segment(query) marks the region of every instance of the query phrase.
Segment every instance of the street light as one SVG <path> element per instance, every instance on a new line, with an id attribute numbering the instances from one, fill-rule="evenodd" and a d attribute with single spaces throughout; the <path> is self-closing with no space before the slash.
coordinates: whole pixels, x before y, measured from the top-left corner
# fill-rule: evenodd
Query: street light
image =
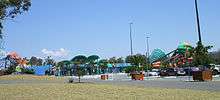
<path id="1" fill-rule="evenodd" d="M 132 42 L 132 24 L 134 23 L 130 22 L 129 24 L 130 28 L 130 48 L 131 52 L 130 50 L 131 54 L 132 57 L 133 54 L 133 49 L 132 45 L 133 47 Z"/>
<path id="2" fill-rule="evenodd" d="M 148 60 L 149 63 L 149 37 L 150 39 L 149 34 L 151 33 L 146 33 L 147 37 L 146 36 L 147 43 L 146 41 L 147 45 L 147 49 L 146 56 Z"/>
<path id="3" fill-rule="evenodd" d="M 198 30 L 199 42 L 202 43 L 201 36 L 200 26 L 199 13 L 197 4 L 197 0 L 195 0 L 195 4 L 196 14 L 197 26 Z"/>
<path id="4" fill-rule="evenodd" d="M 150 33 L 146 33 L 147 37 L 146 36 L 147 49 L 146 55 L 147 59 L 146 58 L 147 62 L 147 76 L 149 76 L 149 70 L 148 70 L 150 65 L 149 56 L 149 51 L 150 53 L 149 48 L 149 41 L 150 35 L 149 37 Z"/>

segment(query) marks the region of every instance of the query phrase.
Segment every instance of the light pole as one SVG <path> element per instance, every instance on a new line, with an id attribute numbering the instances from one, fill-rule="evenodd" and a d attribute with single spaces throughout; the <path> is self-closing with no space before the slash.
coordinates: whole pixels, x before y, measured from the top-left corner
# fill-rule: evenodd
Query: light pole
<path id="1" fill-rule="evenodd" d="M 146 33 L 147 37 L 146 36 L 147 49 L 146 56 L 147 60 L 146 58 L 147 62 L 146 61 L 147 65 L 147 77 L 149 74 L 149 70 L 148 70 L 150 65 L 149 56 L 149 51 L 150 53 L 149 48 L 149 37 L 150 39 L 149 34 L 151 33 Z"/>
<path id="2" fill-rule="evenodd" d="M 200 26 L 199 13 L 197 4 L 197 0 L 195 0 L 195 4 L 196 14 L 197 26 L 199 39 L 199 41 L 202 45 L 201 35 Z"/>
<path id="3" fill-rule="evenodd" d="M 130 22 L 129 24 L 130 28 L 130 48 L 131 52 L 130 50 L 131 54 L 132 57 L 133 54 L 133 49 L 132 45 L 133 47 L 132 42 L 132 24 L 134 23 Z"/>
<path id="4" fill-rule="evenodd" d="M 146 37 L 147 41 L 147 51 L 146 55 L 147 59 L 147 62 L 149 62 L 149 38 L 151 37 L 148 36 Z M 147 35 L 149 34 L 148 32 Z"/>

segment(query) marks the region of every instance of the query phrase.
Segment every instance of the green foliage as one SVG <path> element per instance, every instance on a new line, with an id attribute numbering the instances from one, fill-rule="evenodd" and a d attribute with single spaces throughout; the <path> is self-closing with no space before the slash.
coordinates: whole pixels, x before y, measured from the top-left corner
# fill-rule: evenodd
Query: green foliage
<path id="1" fill-rule="evenodd" d="M 21 68 L 22 73 L 29 74 L 34 74 L 35 72 L 33 69 Z"/>
<path id="2" fill-rule="evenodd" d="M 78 77 L 79 83 L 80 81 L 81 78 L 80 77 L 86 74 L 85 71 L 85 69 L 79 66 L 85 64 L 86 64 L 88 60 L 86 56 L 82 55 L 77 55 L 79 56 L 75 56 L 71 61 L 75 64 L 76 64 L 77 68 L 75 69 L 77 70 L 76 73 Z"/>
<path id="3" fill-rule="evenodd" d="M 116 57 L 112 57 L 110 58 L 109 58 L 108 62 L 113 64 L 117 63 L 117 58 Z"/>
<path id="4" fill-rule="evenodd" d="M 145 55 L 137 54 L 132 56 L 127 56 L 125 60 L 127 64 L 128 63 L 131 63 L 132 65 L 139 66 L 139 64 L 143 66 L 147 64 L 147 60 Z"/>
<path id="5" fill-rule="evenodd" d="M 214 52 L 211 52 L 209 55 L 211 58 L 213 62 L 211 63 L 220 64 L 220 50 Z"/>
<path id="6" fill-rule="evenodd" d="M 77 66 L 77 70 L 76 75 L 77 73 L 79 84 L 81 81 L 81 76 L 84 76 L 86 73 L 85 69 L 79 66 Z"/>
<path id="7" fill-rule="evenodd" d="M 57 63 L 57 67 L 62 68 L 60 69 L 65 69 L 70 70 L 71 68 L 70 69 L 71 65 L 70 67 L 71 61 L 67 60 L 63 60 L 65 61 L 61 61 Z"/>
<path id="8" fill-rule="evenodd" d="M 120 57 L 118 58 L 117 59 L 117 63 L 124 63 L 125 62 L 123 58 L 124 57 Z"/>
<path id="9" fill-rule="evenodd" d="M 79 56 L 75 56 L 71 61 L 76 64 L 85 64 L 88 60 L 86 56 L 82 55 L 77 55 Z"/>
<path id="10" fill-rule="evenodd" d="M 193 65 L 196 66 L 202 65 L 205 66 L 209 65 L 212 61 L 210 55 L 209 57 L 209 52 L 207 51 L 213 47 L 211 46 L 206 46 L 205 48 L 204 44 L 203 46 L 201 42 L 198 42 L 197 45 L 198 46 L 194 48 L 193 53 Z"/>
<path id="11" fill-rule="evenodd" d="M 31 0 L 0 0 L 0 39 L 2 39 L 2 32 L 3 26 L 2 22 L 7 18 L 12 18 L 12 19 L 16 17 L 17 15 L 29 10 L 29 9 L 31 5 Z"/>
<path id="12" fill-rule="evenodd" d="M 129 73 L 133 71 L 141 71 L 143 69 L 137 66 L 129 66 L 124 69 L 125 73 Z"/>
<path id="13" fill-rule="evenodd" d="M 52 56 L 48 56 L 45 60 L 44 65 L 55 65 L 56 64 L 55 60 L 50 57 Z"/>
<path id="14" fill-rule="evenodd" d="M 35 66 L 41 66 L 43 64 L 43 60 L 39 58 L 32 56 L 28 63 L 29 64 L 32 66 L 34 65 Z"/>
<path id="15" fill-rule="evenodd" d="M 108 65 L 108 60 L 106 59 L 101 59 L 98 63 L 99 67 L 103 70 L 107 69 L 108 68 L 107 63 Z"/>
<path id="16" fill-rule="evenodd" d="M 13 74 L 11 73 L 15 72 L 16 66 L 14 65 L 9 67 L 5 70 L 5 74 Z"/>
<path id="17" fill-rule="evenodd" d="M 88 57 L 88 61 L 92 63 L 93 63 L 100 58 L 100 57 L 96 55 L 92 55 Z"/>

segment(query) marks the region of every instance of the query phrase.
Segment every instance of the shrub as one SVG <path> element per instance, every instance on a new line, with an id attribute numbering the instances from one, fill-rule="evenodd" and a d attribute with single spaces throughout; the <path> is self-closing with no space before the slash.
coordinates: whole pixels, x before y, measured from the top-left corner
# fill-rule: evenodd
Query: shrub
<path id="1" fill-rule="evenodd" d="M 129 73 L 133 71 L 140 71 L 142 69 L 140 67 L 136 66 L 130 66 L 124 69 L 125 73 Z"/>
<path id="2" fill-rule="evenodd" d="M 22 73 L 29 74 L 34 74 L 35 73 L 33 69 L 22 68 Z"/>

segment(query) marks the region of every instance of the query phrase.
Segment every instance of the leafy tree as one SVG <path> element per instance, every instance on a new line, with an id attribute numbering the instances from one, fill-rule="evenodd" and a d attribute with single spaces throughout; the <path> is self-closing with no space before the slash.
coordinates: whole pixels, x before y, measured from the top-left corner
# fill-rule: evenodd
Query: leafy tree
<path id="1" fill-rule="evenodd" d="M 107 63 L 108 65 L 108 60 L 106 59 L 101 59 L 99 62 L 99 66 L 103 73 L 104 73 L 104 71 L 108 68 Z"/>
<path id="2" fill-rule="evenodd" d="M 86 56 L 82 55 L 77 55 L 79 56 L 75 56 L 71 61 L 75 64 L 76 64 L 77 68 L 76 67 L 77 72 L 76 73 L 78 77 L 79 82 L 80 84 L 80 80 L 81 76 L 85 75 L 85 70 L 81 67 L 79 66 L 85 65 L 88 60 Z"/>
<path id="3" fill-rule="evenodd" d="M 57 63 L 57 68 L 58 66 L 60 70 L 61 68 L 62 75 L 66 75 L 68 71 L 69 71 L 68 75 L 72 75 L 70 74 L 71 72 L 70 73 L 71 67 L 70 68 L 71 61 L 67 60 L 66 60 L 62 61 L 61 61 Z"/>
<path id="4" fill-rule="evenodd" d="M 5 59 L 6 62 L 9 61 L 9 66 L 6 68 L 7 64 L 6 66 L 7 63 L 5 63 L 6 72 L 5 70 L 6 75 L 7 74 L 10 74 L 16 71 L 15 70 L 16 66 L 20 63 L 17 62 L 17 59 L 14 58 L 9 55 L 7 55 Z"/>
<path id="5" fill-rule="evenodd" d="M 29 59 L 29 63 L 32 67 L 33 65 L 36 66 L 41 66 L 43 64 L 43 60 L 39 58 L 32 56 L 30 60 Z"/>
<path id="6" fill-rule="evenodd" d="M 42 66 L 43 64 L 43 59 L 39 58 L 38 57 L 38 61 L 37 66 Z"/>
<path id="7" fill-rule="evenodd" d="M 125 73 L 130 73 L 134 71 L 140 71 L 141 69 L 139 67 L 135 66 L 129 66 L 124 69 Z"/>
<path id="8" fill-rule="evenodd" d="M 117 59 L 117 63 L 124 63 L 125 62 L 123 58 L 124 57 L 120 57 Z"/>
<path id="9" fill-rule="evenodd" d="M 61 68 L 64 67 L 64 63 L 65 62 L 61 61 L 57 63 L 57 67 Z"/>
<path id="10" fill-rule="evenodd" d="M 88 68 L 90 76 L 91 75 L 94 69 L 95 71 L 97 68 L 98 67 L 94 65 L 98 63 L 97 62 L 100 57 L 96 55 L 92 55 L 88 57 L 89 67 Z"/>
<path id="11" fill-rule="evenodd" d="M 85 64 L 88 60 L 86 56 L 82 55 L 77 55 L 79 56 L 75 56 L 71 61 L 75 64 Z"/>
<path id="12" fill-rule="evenodd" d="M 211 61 L 211 56 L 210 58 L 208 50 L 212 48 L 212 46 L 205 46 L 200 42 L 198 42 L 196 47 L 194 48 L 193 53 L 193 65 L 197 66 L 201 65 L 206 66 L 210 64 L 212 60 Z"/>
<path id="13" fill-rule="evenodd" d="M 212 52 L 208 55 L 211 56 L 211 57 L 213 61 L 213 63 L 218 64 L 220 64 L 220 50 L 214 52 Z"/>
<path id="14" fill-rule="evenodd" d="M 29 8 L 31 5 L 31 0 L 0 0 L 0 38 L 1 40 L 3 36 L 2 33 L 3 25 L 3 21 L 8 18 L 14 19 L 17 15 L 29 10 Z"/>
<path id="15" fill-rule="evenodd" d="M 44 65 L 52 65 L 52 66 L 56 64 L 55 60 L 50 57 L 52 56 L 48 56 L 45 60 Z"/>
<path id="16" fill-rule="evenodd" d="M 127 62 L 125 63 L 130 63 L 135 66 L 139 66 L 139 64 L 143 66 L 146 65 L 147 61 L 146 56 L 145 55 L 137 54 L 136 55 L 128 56 L 127 56 L 125 60 Z"/>
<path id="17" fill-rule="evenodd" d="M 112 64 L 118 63 L 117 62 L 117 58 L 115 57 L 111 57 L 113 58 L 109 58 L 108 62 Z"/>
<path id="18" fill-rule="evenodd" d="M 88 61 L 90 62 L 94 62 L 98 60 L 100 57 L 97 55 L 92 55 L 88 57 Z"/>

